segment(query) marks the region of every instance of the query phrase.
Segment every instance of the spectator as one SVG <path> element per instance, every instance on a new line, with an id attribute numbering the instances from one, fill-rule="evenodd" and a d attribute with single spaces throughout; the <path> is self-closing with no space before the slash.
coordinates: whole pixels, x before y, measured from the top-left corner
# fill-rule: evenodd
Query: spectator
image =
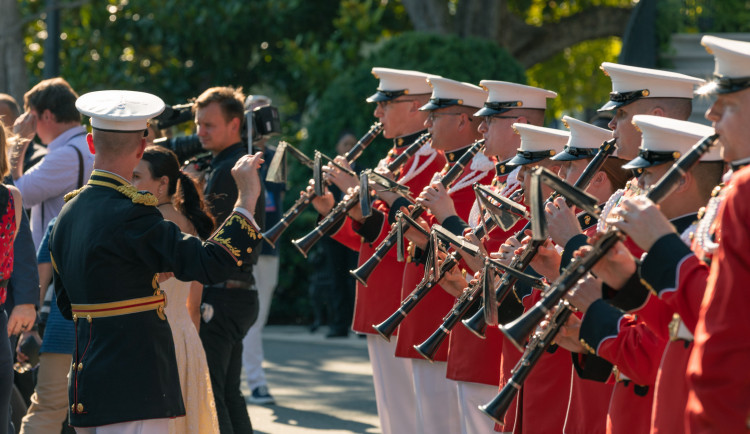
<path id="1" fill-rule="evenodd" d="M 12 127 L 17 119 L 21 114 L 20 108 L 16 100 L 11 95 L 0 93 L 0 120 L 6 127 Z M 37 142 L 32 142 L 26 151 L 24 156 L 23 171 L 25 171 L 32 167 L 40 161 L 46 153 L 46 148 Z"/>
<path id="2" fill-rule="evenodd" d="M 13 426 L 10 420 L 10 400 L 13 387 L 13 359 L 9 337 L 18 333 L 31 330 L 35 320 L 33 304 L 29 310 L 27 304 L 18 305 L 18 313 L 14 312 L 10 315 L 14 322 L 10 322 L 5 312 L 0 315 L 0 335 L 3 341 L 0 345 L 0 430 L 7 430 L 13 433 Z M 0 185 L 0 211 L 1 216 L 0 233 L 0 304 L 5 305 L 7 293 L 6 289 L 13 270 L 15 241 L 18 229 L 22 227 L 22 220 L 23 214 L 21 193 L 14 186 Z M 8 172 L 8 166 L 6 150 L 6 130 L 0 121 L 0 173 L 4 177 Z"/>
<path id="3" fill-rule="evenodd" d="M 86 129 L 80 124 L 81 118 L 75 107 L 77 94 L 63 78 L 54 78 L 40 82 L 24 95 L 25 113 L 18 118 L 14 125 L 14 131 L 18 136 L 10 155 L 10 170 L 16 186 L 22 193 L 27 207 L 31 207 L 31 229 L 35 247 L 39 246 L 47 225 L 52 218 L 58 215 L 64 203 L 63 195 L 83 185 L 84 180 L 88 179 L 93 167 L 93 157 L 86 142 Z M 48 147 L 48 153 L 41 161 L 24 173 L 21 160 L 35 134 Z"/>
<path id="4" fill-rule="evenodd" d="M 255 323 L 258 313 L 258 296 L 252 272 L 260 249 L 255 249 L 247 262 L 240 263 L 240 268 L 226 282 L 205 286 L 203 301 L 203 323 L 200 328 L 200 336 L 206 353 L 215 400 L 220 430 L 225 433 L 251 433 L 252 428 L 245 400 L 240 390 L 240 380 L 242 365 L 242 341 L 250 327 Z M 244 96 L 240 90 L 229 87 L 215 87 L 207 90 L 198 97 L 194 106 L 198 137 L 204 149 L 211 152 L 212 156 L 205 178 L 204 194 L 217 221 L 221 221 L 229 215 L 237 197 L 237 187 L 230 171 L 237 161 L 247 153 L 247 145 L 242 142 L 241 135 L 244 117 Z M 265 194 L 262 190 L 253 214 L 262 231 L 265 218 Z"/>
<path id="5" fill-rule="evenodd" d="M 253 272 L 258 292 L 259 311 L 257 320 L 250 329 L 243 340 L 243 364 L 246 374 L 247 384 L 252 393 L 247 399 L 254 404 L 274 404 L 275 400 L 268 390 L 265 374 L 262 367 L 264 356 L 261 334 L 262 330 L 266 323 L 274 291 L 278 283 L 279 261 L 279 249 L 264 242 L 256 265 Z M 259 172 L 265 186 L 265 221 L 266 227 L 272 227 L 281 219 L 284 184 L 265 181 L 268 169 L 275 153 L 275 148 L 267 145 L 265 137 L 252 144 L 263 153 L 264 162 Z M 271 99 L 263 95 L 249 95 L 245 101 L 245 109 L 250 110 L 271 104 Z"/>
<path id="6" fill-rule="evenodd" d="M 73 347 L 75 338 L 73 321 L 63 318 L 57 305 L 52 280 L 52 267 L 49 250 L 48 240 L 56 218 L 50 221 L 37 253 L 37 257 L 40 285 L 40 299 L 43 300 L 48 292 L 52 294 L 49 314 L 44 329 L 44 339 L 41 346 L 37 374 L 37 380 L 28 410 L 22 421 L 19 432 L 23 434 L 43 433 L 52 433 L 59 432 L 67 418 L 68 399 L 67 388 L 67 378 L 72 360 Z"/>

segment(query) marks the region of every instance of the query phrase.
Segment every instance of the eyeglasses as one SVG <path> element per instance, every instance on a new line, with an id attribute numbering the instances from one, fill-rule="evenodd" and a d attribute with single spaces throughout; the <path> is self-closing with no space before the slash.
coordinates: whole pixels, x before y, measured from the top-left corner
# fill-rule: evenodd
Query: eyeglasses
<path id="1" fill-rule="evenodd" d="M 466 113 L 451 112 L 439 113 L 432 111 L 428 115 L 427 119 L 431 122 L 433 122 L 437 117 L 444 116 L 459 116 Z M 474 120 L 469 115 L 468 119 L 470 122 Z"/>
<path id="2" fill-rule="evenodd" d="M 401 100 L 394 100 L 378 101 L 377 103 L 378 107 L 383 108 L 384 108 L 392 104 L 403 103 L 409 102 L 413 102 L 416 100 L 412 99 L 403 99 Z"/>
<path id="3" fill-rule="evenodd" d="M 516 119 L 519 117 L 517 116 L 507 116 L 496 115 L 492 116 L 486 116 L 484 117 L 484 121 L 488 128 L 492 123 L 493 119 Z"/>

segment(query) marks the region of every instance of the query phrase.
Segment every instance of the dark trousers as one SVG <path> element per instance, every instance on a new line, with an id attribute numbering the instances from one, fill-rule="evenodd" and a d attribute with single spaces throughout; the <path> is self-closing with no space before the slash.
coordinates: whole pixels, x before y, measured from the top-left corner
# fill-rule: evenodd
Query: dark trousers
<path id="1" fill-rule="evenodd" d="M 0 433 L 11 433 L 15 432 L 14 428 L 10 419 L 10 402 L 13 385 L 14 370 L 13 369 L 13 356 L 10 343 L 7 334 L 7 329 L 8 317 L 4 310 L 0 309 Z"/>
<path id="2" fill-rule="evenodd" d="M 202 321 L 200 335 L 206 355 L 215 401 L 220 430 L 221 434 L 244 434 L 253 432 L 244 397 L 240 390 L 240 380 L 242 365 L 242 341 L 247 332 L 256 320 L 258 313 L 258 302 L 257 291 L 244 289 L 210 288 L 204 288 L 203 303 L 212 305 L 214 314 L 208 322 Z"/>

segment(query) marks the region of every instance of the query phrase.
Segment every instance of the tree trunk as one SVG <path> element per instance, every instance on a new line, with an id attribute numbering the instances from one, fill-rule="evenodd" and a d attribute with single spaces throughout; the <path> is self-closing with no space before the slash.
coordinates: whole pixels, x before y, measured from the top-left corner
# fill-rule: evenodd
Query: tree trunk
<path id="1" fill-rule="evenodd" d="M 611 36 L 623 36 L 632 8 L 600 6 L 587 8 L 580 12 L 555 22 L 537 26 L 526 24 L 522 18 L 509 11 L 506 0 L 489 1 L 481 0 L 461 0 L 455 4 L 455 10 L 451 11 L 449 2 L 442 0 L 402 0 L 412 22 L 416 30 L 444 34 L 455 34 L 463 37 L 474 36 L 492 40 L 504 47 L 526 68 L 549 59 L 566 48 L 583 41 Z"/>
<path id="2" fill-rule="evenodd" d="M 23 95 L 27 89 L 27 73 L 23 50 L 24 45 L 22 31 L 22 21 L 19 12 L 17 0 L 0 0 L 0 20 L 0 92 L 11 94 L 22 106 L 23 102 Z"/>

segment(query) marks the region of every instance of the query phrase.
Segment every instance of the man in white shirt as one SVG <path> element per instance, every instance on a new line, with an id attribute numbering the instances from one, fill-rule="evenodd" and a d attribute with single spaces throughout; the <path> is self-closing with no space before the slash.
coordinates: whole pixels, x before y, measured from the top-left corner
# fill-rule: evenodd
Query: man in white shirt
<path id="1" fill-rule="evenodd" d="M 81 124 L 80 115 L 75 106 L 75 102 L 78 96 L 69 84 L 61 77 L 41 81 L 24 95 L 25 113 L 16 120 L 13 130 L 18 137 L 11 149 L 10 157 L 11 173 L 15 184 L 22 194 L 25 208 L 31 208 L 31 227 L 34 245 L 38 247 L 47 225 L 52 218 L 58 215 L 64 203 L 63 195 L 82 186 L 91 174 L 94 158 L 86 142 L 86 130 Z M 42 160 L 24 173 L 23 168 L 23 157 L 29 144 L 35 135 L 48 147 L 48 153 Z"/>

